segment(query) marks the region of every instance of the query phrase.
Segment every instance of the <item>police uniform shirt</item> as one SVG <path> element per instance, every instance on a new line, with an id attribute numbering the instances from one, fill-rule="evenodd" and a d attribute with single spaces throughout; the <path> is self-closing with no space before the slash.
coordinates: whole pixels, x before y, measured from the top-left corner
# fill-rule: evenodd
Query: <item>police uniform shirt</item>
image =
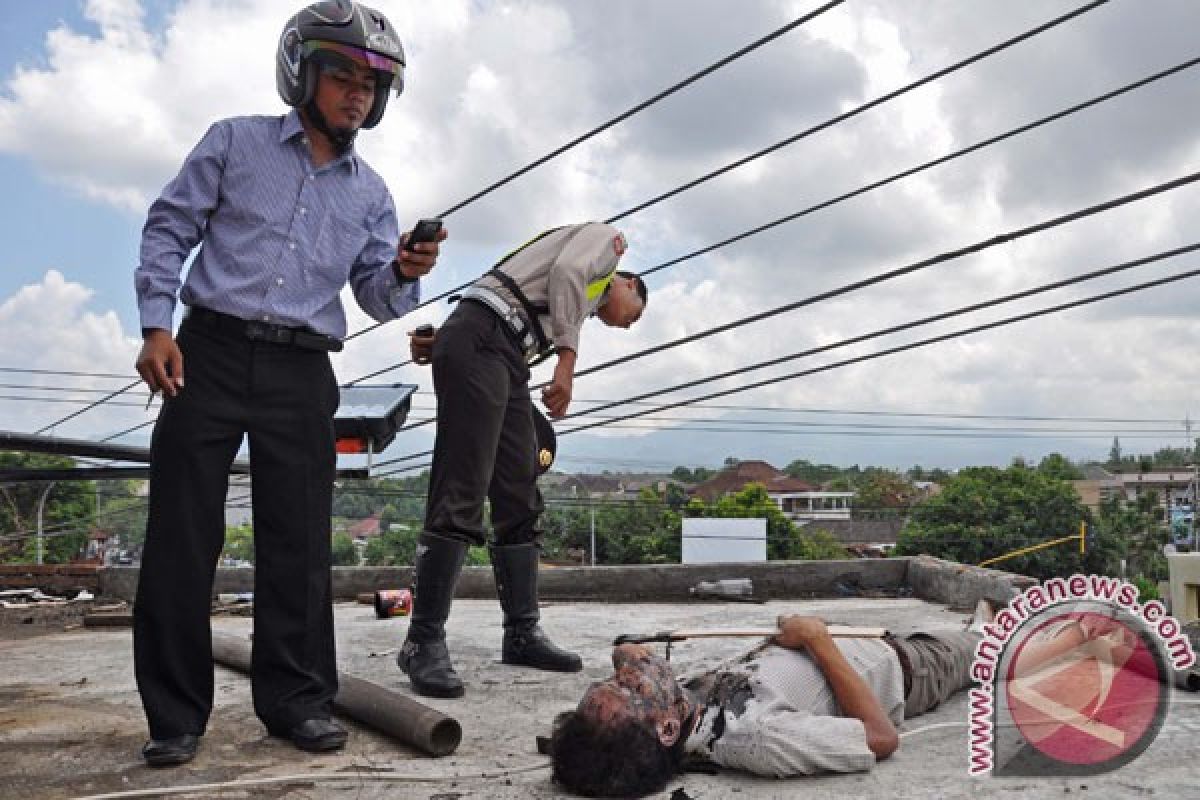
<path id="1" fill-rule="evenodd" d="M 869 770 L 877 760 L 867 744 L 864 722 L 844 716 L 822 671 L 806 652 L 765 644 L 718 668 L 681 678 L 682 685 L 707 707 L 685 744 L 687 752 L 721 766 L 743 770 L 764 776 L 779 777 L 825 772 L 852 772 Z M 834 642 L 858 675 L 862 677 L 894 724 L 899 725 L 904 719 L 903 671 L 894 650 L 881 639 L 838 638 Z"/>
<path id="2" fill-rule="evenodd" d="M 513 279 L 533 306 L 547 306 L 550 312 L 538 318 L 550 342 L 557 347 L 578 351 L 580 331 L 584 322 L 600 305 L 608 284 L 602 281 L 614 272 L 625 249 L 625 240 L 619 231 L 610 224 L 593 222 L 559 228 L 533 241 L 501 264 L 498 268 Z M 516 309 L 522 306 L 494 276 L 485 275 L 475 283 L 498 293 Z"/>

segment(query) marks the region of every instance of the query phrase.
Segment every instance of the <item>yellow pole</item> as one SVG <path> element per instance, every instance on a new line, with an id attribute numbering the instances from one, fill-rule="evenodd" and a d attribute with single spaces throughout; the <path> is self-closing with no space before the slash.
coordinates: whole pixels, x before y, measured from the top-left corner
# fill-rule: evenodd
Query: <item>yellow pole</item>
<path id="1" fill-rule="evenodd" d="M 981 562 L 978 566 L 982 567 L 994 563 L 1063 543 L 1071 540 L 1077 538 L 1078 534 L 1073 534 L 1068 536 L 1027 547 L 999 556 Z"/>
<path id="2" fill-rule="evenodd" d="M 1079 536 L 1080 540 L 1080 554 L 1086 554 L 1086 521 L 1082 520 L 1080 524 L 1080 532 Z"/>

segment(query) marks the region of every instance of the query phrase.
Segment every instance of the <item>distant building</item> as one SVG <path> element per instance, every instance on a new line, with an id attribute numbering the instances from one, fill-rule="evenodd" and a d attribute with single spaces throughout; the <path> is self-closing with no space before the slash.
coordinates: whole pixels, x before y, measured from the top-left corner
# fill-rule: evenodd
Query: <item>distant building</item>
<path id="1" fill-rule="evenodd" d="M 1095 511 L 1107 500 L 1117 497 L 1128 504 L 1150 495 L 1155 496 L 1159 520 L 1170 524 L 1176 544 L 1193 538 L 1197 490 L 1197 477 L 1195 467 L 1162 468 L 1144 472 L 1110 473 L 1094 464 L 1085 467 L 1085 480 L 1071 481 L 1082 503 Z"/>
<path id="2" fill-rule="evenodd" d="M 751 483 L 764 485 L 768 495 L 785 515 L 795 522 L 803 524 L 819 520 L 850 520 L 854 492 L 842 492 L 824 491 L 818 486 L 791 477 L 764 461 L 742 461 L 722 471 L 709 480 L 695 486 L 690 493 L 709 504 L 726 495 L 738 492 Z"/>
<path id="3" fill-rule="evenodd" d="M 1124 496 L 1124 489 L 1120 478 L 1097 465 L 1087 465 L 1081 468 L 1084 474 L 1084 479 L 1070 481 L 1084 506 L 1097 511 L 1102 503 L 1115 496 Z"/>
<path id="4" fill-rule="evenodd" d="M 356 541 L 362 541 L 380 536 L 382 532 L 380 523 L 381 515 L 377 513 L 366 518 L 357 521 L 347 529 L 347 533 Z"/>
<path id="5" fill-rule="evenodd" d="M 1186 507 L 1190 509 L 1194 504 L 1196 475 L 1194 469 L 1183 467 L 1171 469 L 1162 469 L 1148 472 L 1128 473 L 1120 473 L 1116 475 L 1124 494 L 1124 499 L 1131 502 L 1143 495 L 1152 492 L 1156 493 L 1163 507 L 1169 509 Z"/>
<path id="6" fill-rule="evenodd" d="M 556 484 L 557 492 L 574 497 L 592 498 L 623 495 L 625 490 L 624 482 L 617 476 L 602 474 L 570 474 Z"/>

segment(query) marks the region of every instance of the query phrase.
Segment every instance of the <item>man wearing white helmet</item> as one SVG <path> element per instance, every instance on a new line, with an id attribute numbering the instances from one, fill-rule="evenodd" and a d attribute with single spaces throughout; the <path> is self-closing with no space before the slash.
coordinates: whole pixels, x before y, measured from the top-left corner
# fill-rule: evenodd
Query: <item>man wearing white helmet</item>
<path id="1" fill-rule="evenodd" d="M 144 342 L 136 367 L 152 392 L 163 391 L 164 403 L 153 433 L 149 515 L 134 616 L 135 671 L 151 734 L 142 756 L 152 766 L 183 764 L 193 758 L 212 709 L 213 687 L 209 610 L 213 577 L 224 534 L 224 507 L 230 463 L 247 435 L 251 454 L 256 555 L 252 685 L 256 713 L 270 732 L 312 752 L 344 747 L 346 732 L 329 718 L 337 686 L 332 614 L 330 521 L 336 460 L 332 420 L 339 393 L 327 352 L 340 350 L 347 323 L 338 295 L 348 281 L 362 310 L 380 322 L 400 317 L 419 302 L 419 279 L 434 266 L 438 241 L 403 248 L 393 201 L 383 181 L 353 150 L 357 130 L 378 124 L 391 91 L 403 90 L 404 54 L 395 31 L 383 15 L 351 0 L 327 0 L 309 5 L 287 21 L 277 49 L 277 88 L 290 114 L 223 119 L 212 126 L 148 211 L 135 278 Z M 171 332 L 177 297 L 188 308 L 176 337 Z M 181 267 L 197 244 L 199 251 L 184 281 Z"/>

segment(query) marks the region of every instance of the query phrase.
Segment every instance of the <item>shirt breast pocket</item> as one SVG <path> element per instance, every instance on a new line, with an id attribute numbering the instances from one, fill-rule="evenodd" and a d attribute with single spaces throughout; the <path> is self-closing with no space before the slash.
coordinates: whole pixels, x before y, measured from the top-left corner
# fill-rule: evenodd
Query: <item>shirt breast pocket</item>
<path id="1" fill-rule="evenodd" d="M 351 268 L 359 258 L 369 241 L 370 233 L 361 223 L 333 214 L 329 214 L 319 230 L 311 256 L 311 270 L 322 278 L 339 286 L 344 285 L 349 275 Z"/>

